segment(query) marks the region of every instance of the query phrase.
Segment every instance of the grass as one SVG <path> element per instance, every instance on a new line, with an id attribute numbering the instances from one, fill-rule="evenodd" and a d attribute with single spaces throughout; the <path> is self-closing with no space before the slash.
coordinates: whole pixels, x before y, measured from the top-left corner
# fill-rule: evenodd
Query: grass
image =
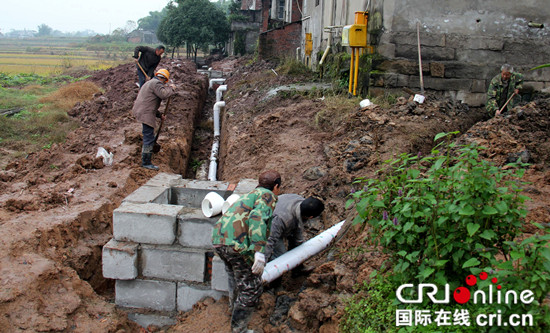
<path id="1" fill-rule="evenodd" d="M 67 115 L 67 111 L 77 102 L 88 100 L 101 90 L 94 84 L 86 81 L 77 81 L 59 86 L 59 83 L 51 82 L 47 84 L 33 84 L 23 85 L 7 88 L 0 88 L 0 109 L 24 108 L 22 111 L 12 116 L 0 116 L 0 146 L 9 152 L 5 154 L 0 158 L 0 166 L 4 167 L 8 160 L 30 153 L 51 148 L 53 144 L 64 142 L 68 132 L 78 127 L 78 123 L 73 120 Z"/>

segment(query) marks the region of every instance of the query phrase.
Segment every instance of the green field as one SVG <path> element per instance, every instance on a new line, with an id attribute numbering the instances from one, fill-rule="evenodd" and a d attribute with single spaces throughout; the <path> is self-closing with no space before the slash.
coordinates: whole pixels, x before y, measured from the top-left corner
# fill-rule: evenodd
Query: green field
<path id="1" fill-rule="evenodd" d="M 106 69 L 130 61 L 136 44 L 124 43 L 92 43 L 89 38 L 31 38 L 27 39 L 0 39 L 0 73 L 13 74 L 25 73 L 42 75 L 61 74 L 80 69 L 87 69 L 91 70 Z"/>

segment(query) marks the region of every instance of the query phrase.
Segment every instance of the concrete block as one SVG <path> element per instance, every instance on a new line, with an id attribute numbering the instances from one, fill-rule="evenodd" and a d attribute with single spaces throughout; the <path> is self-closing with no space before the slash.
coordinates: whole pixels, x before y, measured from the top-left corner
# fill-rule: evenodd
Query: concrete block
<path id="1" fill-rule="evenodd" d="M 493 37 L 476 36 L 468 35 L 469 36 L 461 35 L 448 35 L 446 41 L 446 46 L 451 47 L 457 49 L 463 49 L 486 50 L 499 51 L 503 49 L 504 45 L 504 40 L 500 38 L 492 36 Z"/>
<path id="2" fill-rule="evenodd" d="M 436 62 L 433 62 L 429 64 L 430 70 L 430 75 L 433 77 L 444 77 L 445 69 L 445 68 L 444 64 Z"/>
<path id="3" fill-rule="evenodd" d="M 501 65 L 505 62 L 505 58 L 502 52 L 487 50 L 458 49 L 456 51 L 456 58 L 459 62 L 472 63 L 479 64 L 477 65 L 483 64 L 493 66 L 499 71 Z"/>
<path id="4" fill-rule="evenodd" d="M 183 248 L 180 246 L 159 246 L 143 245 L 141 251 L 141 274 L 146 277 L 151 278 L 155 278 L 178 281 L 183 281 L 204 282 L 205 278 L 205 273 L 206 257 L 204 251 Z"/>
<path id="5" fill-rule="evenodd" d="M 445 78 L 469 78 L 474 79 L 489 80 L 495 75 L 500 72 L 499 71 L 500 66 L 474 65 L 476 64 L 466 64 L 459 62 L 445 62 Z"/>
<path id="6" fill-rule="evenodd" d="M 148 203 L 144 204 L 139 204 L 123 202 L 122 205 L 113 212 L 113 232 L 114 238 L 118 241 L 130 241 L 149 244 L 173 244 L 176 238 L 176 229 L 177 217 L 180 211 L 183 207 L 179 206 Z"/>
<path id="7" fill-rule="evenodd" d="M 446 36 L 443 34 L 436 34 L 421 32 L 420 37 L 422 47 L 427 46 L 433 46 L 446 47 Z M 390 41 L 396 44 L 413 45 L 416 47 L 418 42 L 418 37 L 416 31 L 414 32 L 399 32 L 392 34 Z"/>
<path id="8" fill-rule="evenodd" d="M 480 106 L 485 105 L 487 98 L 486 93 L 472 93 L 465 91 L 459 91 L 458 90 L 456 99 L 461 101 L 466 104 L 470 106 Z"/>
<path id="9" fill-rule="evenodd" d="M 542 82 L 524 81 L 523 88 L 522 90 L 529 91 L 542 91 L 544 88 L 546 83 Z"/>
<path id="10" fill-rule="evenodd" d="M 201 189 L 213 191 L 225 191 L 231 183 L 220 181 L 194 180 L 189 179 L 183 179 L 173 186 L 178 187 L 196 189 Z"/>
<path id="11" fill-rule="evenodd" d="M 233 191 L 233 193 L 241 195 L 248 193 L 255 189 L 258 185 L 258 181 L 255 179 L 242 179 L 237 185 Z"/>
<path id="12" fill-rule="evenodd" d="M 171 204 L 183 206 L 188 207 L 200 208 L 203 200 L 208 193 L 212 192 L 216 192 L 222 196 L 223 198 L 227 198 L 232 193 L 224 190 L 203 189 L 197 188 L 191 188 L 173 187 L 171 197 Z"/>
<path id="13" fill-rule="evenodd" d="M 229 290 L 228 283 L 228 275 L 225 269 L 225 263 L 217 256 L 213 256 L 211 284 L 212 289 L 226 292 Z"/>
<path id="14" fill-rule="evenodd" d="M 427 47 L 422 46 L 422 61 L 436 61 L 455 60 L 456 56 L 455 53 L 455 49 L 451 48 L 435 47 L 425 46 Z M 418 50 L 416 45 L 408 45 L 398 44 L 396 47 L 396 57 L 401 57 L 409 59 L 418 59 Z"/>
<path id="15" fill-rule="evenodd" d="M 151 178 L 148 182 L 143 185 L 148 186 L 158 186 L 167 188 L 171 187 L 175 185 L 182 180 L 182 176 L 177 174 L 162 173 L 158 173 L 155 177 Z"/>
<path id="16" fill-rule="evenodd" d="M 211 218 L 205 217 L 200 209 L 194 209 L 186 208 L 178 218 L 178 243 L 184 247 L 212 249 L 212 232 L 214 224 L 219 218 L 221 215 Z"/>
<path id="17" fill-rule="evenodd" d="M 389 43 L 387 44 L 383 44 L 378 47 L 377 48 L 378 53 L 385 58 L 391 58 L 389 59 L 395 58 L 396 52 L 396 45 L 394 44 Z"/>
<path id="18" fill-rule="evenodd" d="M 174 282 L 143 280 L 137 279 L 132 281 L 117 280 L 115 286 L 115 303 L 120 306 L 134 308 L 144 308 L 161 311 L 174 311 L 176 308 L 176 283 Z"/>
<path id="19" fill-rule="evenodd" d="M 470 90 L 471 86 L 471 80 L 467 79 L 452 79 L 442 78 L 424 77 L 424 85 L 425 89 L 442 90 L 440 91 L 451 90 Z M 410 88 L 420 88 L 420 80 L 418 76 L 410 76 Z"/>
<path id="20" fill-rule="evenodd" d="M 222 292 L 210 289 L 206 287 L 197 286 L 193 286 L 183 283 L 178 283 L 177 292 L 177 311 L 187 311 L 191 310 L 193 306 L 198 302 L 207 297 L 211 297 L 217 300 L 219 300 L 222 296 L 227 295 Z"/>
<path id="21" fill-rule="evenodd" d="M 163 327 L 175 325 L 177 322 L 176 318 L 174 317 L 159 314 L 155 314 L 149 313 L 151 314 L 134 313 L 130 312 L 132 313 L 128 313 L 128 319 L 136 323 L 144 328 L 148 328 L 151 325 L 161 328 Z"/>
<path id="22" fill-rule="evenodd" d="M 103 275 L 105 278 L 122 280 L 131 280 L 136 278 L 138 273 L 137 267 L 138 249 L 139 244 L 128 242 L 118 242 L 112 238 L 102 249 L 102 265 Z"/>
<path id="23" fill-rule="evenodd" d="M 485 80 L 473 80 L 472 83 L 472 87 L 471 92 L 476 93 L 486 93 L 488 88 L 488 82 L 487 84 Z"/>
<path id="24" fill-rule="evenodd" d="M 169 198 L 171 192 L 169 188 L 158 186 L 148 186 L 144 185 L 139 188 L 132 193 L 123 200 L 124 202 L 141 203 L 147 203 L 170 204 L 170 196 Z"/>

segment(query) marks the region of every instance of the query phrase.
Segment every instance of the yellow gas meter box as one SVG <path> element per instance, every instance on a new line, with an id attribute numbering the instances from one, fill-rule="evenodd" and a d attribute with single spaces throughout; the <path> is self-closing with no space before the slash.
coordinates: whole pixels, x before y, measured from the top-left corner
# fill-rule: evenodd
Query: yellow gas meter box
<path id="1" fill-rule="evenodd" d="M 305 53 L 308 57 L 309 56 L 312 54 L 312 33 L 306 33 L 305 44 Z"/>
<path id="2" fill-rule="evenodd" d="M 360 24 L 354 24 L 352 25 L 344 26 L 342 33 L 342 45 L 352 47 L 367 47 L 367 26 Z"/>

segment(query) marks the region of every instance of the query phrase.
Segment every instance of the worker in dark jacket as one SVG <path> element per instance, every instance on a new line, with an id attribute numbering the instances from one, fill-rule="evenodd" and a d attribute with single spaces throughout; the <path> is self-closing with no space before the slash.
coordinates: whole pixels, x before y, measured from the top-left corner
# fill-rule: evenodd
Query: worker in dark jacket
<path id="1" fill-rule="evenodd" d="M 232 309 L 231 326 L 232 332 L 244 332 L 263 291 L 262 275 L 266 260 L 264 252 L 274 209 L 280 192 L 281 180 L 280 174 L 276 171 L 271 170 L 260 174 L 258 187 L 249 193 L 242 196 L 234 203 L 230 207 L 217 222 L 214 227 L 212 235 L 212 243 L 216 252 L 224 263 L 229 282 L 229 304 Z"/>
<path id="2" fill-rule="evenodd" d="M 488 87 L 486 109 L 491 117 L 500 115 L 500 109 L 504 113 L 512 109 L 520 102 L 521 98 L 519 95 L 519 91 L 522 87 L 523 83 L 523 75 L 519 73 L 514 72 L 514 68 L 508 64 L 504 64 L 501 68 L 501 73 L 497 75 L 491 80 L 489 88 Z"/>
<path id="3" fill-rule="evenodd" d="M 151 163 L 154 143 L 154 128 L 156 124 L 156 118 L 164 119 L 165 116 L 158 111 L 161 101 L 166 99 L 174 94 L 175 88 L 173 84 L 167 85 L 170 75 L 167 69 L 159 69 L 154 78 L 146 82 L 140 90 L 133 106 L 132 113 L 137 120 L 142 123 L 143 142 L 142 153 L 142 166 L 148 169 L 156 170 L 160 169 L 156 166 Z"/>
<path id="4" fill-rule="evenodd" d="M 324 209 L 324 205 L 322 201 L 316 198 L 312 197 L 305 198 L 296 194 L 284 194 L 280 196 L 273 215 L 274 215 L 271 225 L 270 234 L 266 244 L 265 256 L 268 262 L 284 254 L 287 250 L 284 241 L 286 239 L 288 243 L 288 251 L 300 245 L 304 242 L 303 231 L 304 223 L 310 219 L 321 215 Z"/>
<path id="5" fill-rule="evenodd" d="M 144 82 L 152 78 L 156 68 L 161 60 L 161 57 L 165 50 L 164 45 L 160 45 L 155 49 L 145 46 L 136 46 L 134 53 L 133 58 L 135 58 L 137 71 L 139 80 L 139 87 L 143 86 Z"/>

